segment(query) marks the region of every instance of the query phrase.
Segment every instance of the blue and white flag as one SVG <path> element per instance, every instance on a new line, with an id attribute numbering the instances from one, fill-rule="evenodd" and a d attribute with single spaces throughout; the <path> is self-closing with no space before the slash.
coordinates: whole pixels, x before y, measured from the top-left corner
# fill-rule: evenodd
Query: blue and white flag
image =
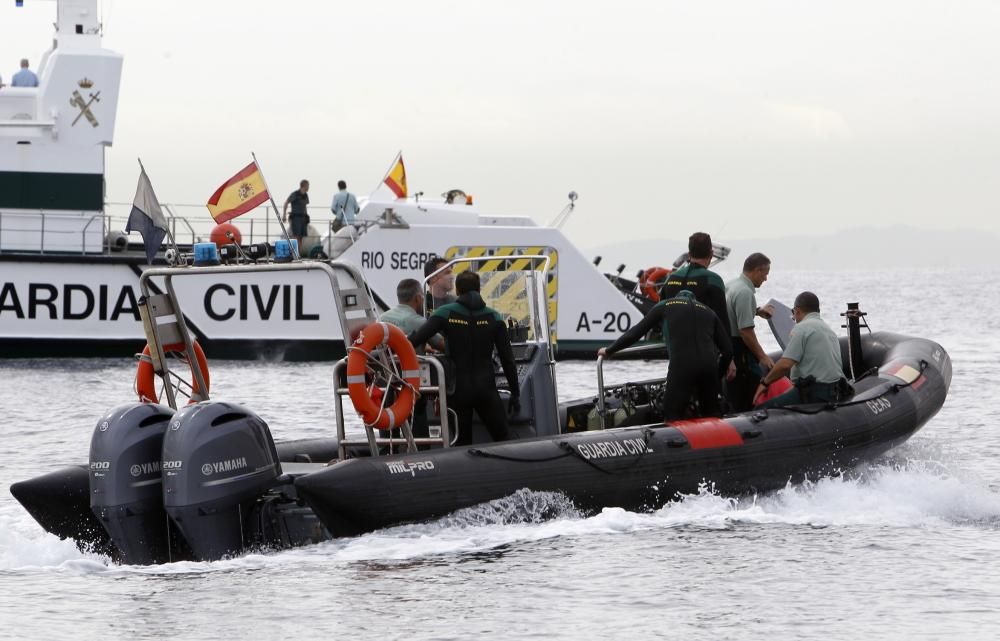
<path id="1" fill-rule="evenodd" d="M 125 230 L 126 232 L 137 231 L 142 237 L 148 263 L 151 264 L 164 237 L 168 228 L 166 219 L 163 214 L 150 182 L 143 168 L 139 178 L 132 209 Z"/>

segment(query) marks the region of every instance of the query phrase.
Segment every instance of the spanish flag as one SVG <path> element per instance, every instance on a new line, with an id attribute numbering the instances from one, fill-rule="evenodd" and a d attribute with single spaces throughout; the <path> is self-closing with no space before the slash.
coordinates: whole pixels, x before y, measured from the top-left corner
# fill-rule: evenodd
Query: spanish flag
<path id="1" fill-rule="evenodd" d="M 400 153 L 397 157 L 396 161 L 383 181 L 395 194 L 399 198 L 406 198 L 408 194 L 405 168 L 402 157 Z"/>
<path id="2" fill-rule="evenodd" d="M 250 211 L 268 200 L 269 196 L 261 173 L 255 162 L 252 162 L 218 188 L 207 202 L 207 207 L 217 223 L 225 222 Z"/>

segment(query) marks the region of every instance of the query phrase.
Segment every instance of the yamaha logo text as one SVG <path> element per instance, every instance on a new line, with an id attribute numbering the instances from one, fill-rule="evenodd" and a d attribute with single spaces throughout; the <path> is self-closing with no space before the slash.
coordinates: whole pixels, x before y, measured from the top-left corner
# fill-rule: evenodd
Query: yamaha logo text
<path id="1" fill-rule="evenodd" d="M 245 457 L 236 458 L 210 463 L 206 463 L 202 465 L 201 470 L 203 475 L 208 476 L 223 472 L 229 472 L 247 469 L 248 465 L 247 461 Z"/>

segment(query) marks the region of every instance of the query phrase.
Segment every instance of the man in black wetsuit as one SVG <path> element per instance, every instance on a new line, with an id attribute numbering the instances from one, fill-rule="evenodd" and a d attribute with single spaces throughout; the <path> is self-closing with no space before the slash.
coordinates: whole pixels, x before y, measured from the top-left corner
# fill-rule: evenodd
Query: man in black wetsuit
<path id="1" fill-rule="evenodd" d="M 719 275 L 708 269 L 713 257 L 713 247 L 710 235 L 702 232 L 696 232 L 689 237 L 688 252 L 688 262 L 670 274 L 660 292 L 660 299 L 664 300 L 675 297 L 682 290 L 688 290 L 694 293 L 696 300 L 709 307 L 718 317 L 728 334 L 730 324 L 726 299 L 725 283 Z M 731 380 L 736 374 L 736 364 L 730 361 L 722 371 Z"/>
<path id="2" fill-rule="evenodd" d="M 662 327 L 663 340 L 669 351 L 670 363 L 663 400 L 664 421 L 683 419 L 692 394 L 698 399 L 701 416 L 721 416 L 719 398 L 722 378 L 732 360 L 732 349 L 728 330 L 713 311 L 695 299 L 693 292 L 682 289 L 675 297 L 659 301 L 644 318 L 620 337 L 610 347 L 599 349 L 598 354 L 607 357 L 636 342 L 654 327 Z"/>
<path id="3" fill-rule="evenodd" d="M 507 417 L 496 387 L 492 353 L 496 349 L 511 392 L 509 407 L 512 414 L 520 411 L 518 378 L 512 349 L 505 324 L 499 313 L 486 306 L 480 294 L 480 279 L 477 273 L 465 270 L 455 280 L 457 300 L 437 308 L 426 322 L 408 337 L 417 348 L 439 332 L 445 337 L 446 353 L 455 364 L 455 393 L 448 398 L 449 406 L 455 409 L 458 419 L 458 445 L 464 445 L 472 443 L 472 414 L 476 412 L 495 441 L 508 440 Z"/>
<path id="4" fill-rule="evenodd" d="M 696 232 L 689 237 L 688 252 L 688 262 L 671 272 L 660 292 L 661 300 L 675 297 L 682 290 L 688 290 L 694 293 L 695 298 L 716 313 L 725 328 L 729 328 L 729 322 L 725 292 L 725 283 L 719 275 L 708 269 L 713 257 L 713 247 L 710 235 L 702 232 Z"/>

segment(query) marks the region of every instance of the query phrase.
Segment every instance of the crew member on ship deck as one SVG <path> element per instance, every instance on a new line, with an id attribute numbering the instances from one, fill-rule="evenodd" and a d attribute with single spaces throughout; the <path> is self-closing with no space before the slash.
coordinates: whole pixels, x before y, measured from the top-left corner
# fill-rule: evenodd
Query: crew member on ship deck
<path id="1" fill-rule="evenodd" d="M 307 214 L 309 184 L 309 180 L 301 180 L 299 188 L 291 193 L 284 203 L 282 220 L 289 220 L 288 208 L 291 206 L 289 235 L 297 241 L 298 251 L 302 252 L 302 239 L 308 235 L 308 228 L 309 218 Z"/>
<path id="2" fill-rule="evenodd" d="M 25 58 L 20 60 L 20 70 L 13 75 L 11 86 L 16 87 L 37 87 L 39 84 L 36 74 L 29 69 L 29 60 Z"/>

